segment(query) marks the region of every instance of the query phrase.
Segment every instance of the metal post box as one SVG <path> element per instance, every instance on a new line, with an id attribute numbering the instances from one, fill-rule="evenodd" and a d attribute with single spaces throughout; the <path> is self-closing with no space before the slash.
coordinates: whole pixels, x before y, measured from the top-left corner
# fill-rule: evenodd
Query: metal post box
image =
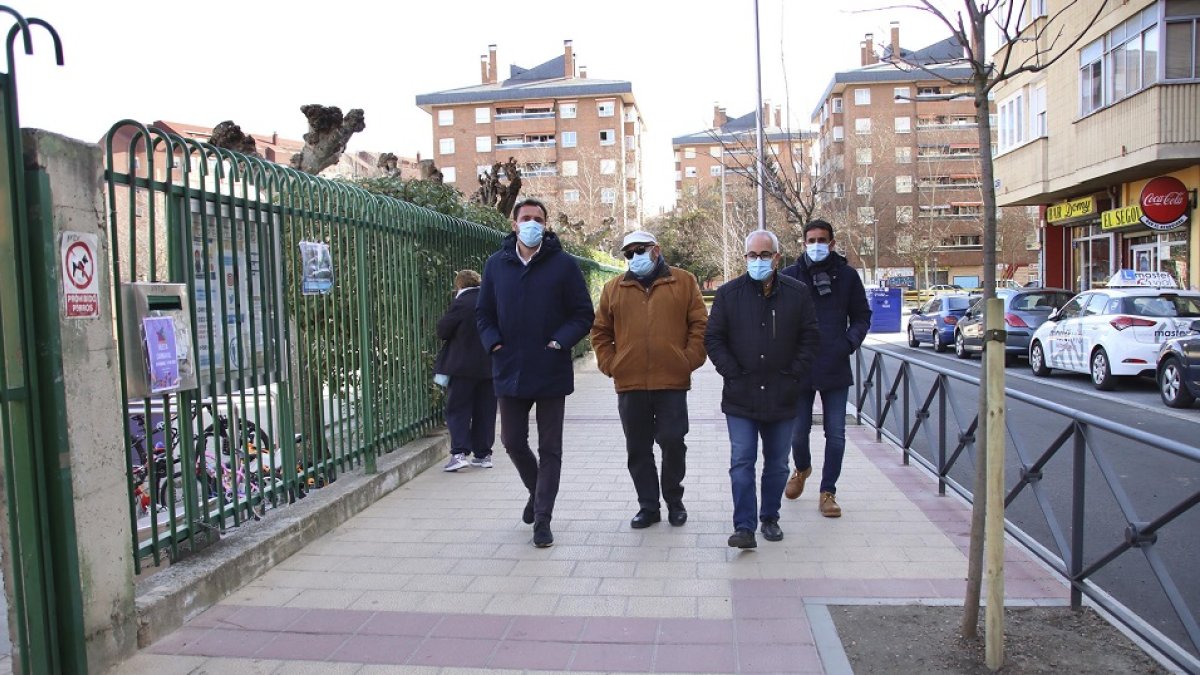
<path id="1" fill-rule="evenodd" d="M 198 386 L 195 355 L 193 351 L 190 309 L 186 283 L 135 282 L 122 284 L 122 297 L 124 313 L 124 325 L 121 332 L 126 366 L 125 374 L 128 396 L 133 400 L 194 389 Z"/>

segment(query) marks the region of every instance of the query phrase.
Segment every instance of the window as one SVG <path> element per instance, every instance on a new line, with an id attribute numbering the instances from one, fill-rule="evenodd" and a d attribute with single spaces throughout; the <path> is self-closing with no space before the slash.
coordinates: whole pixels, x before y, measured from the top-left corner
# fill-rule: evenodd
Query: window
<path id="1" fill-rule="evenodd" d="M 477 152 L 491 152 L 491 136 L 480 136 L 475 138 L 475 148 Z"/>
<path id="2" fill-rule="evenodd" d="M 1087 46 L 1080 52 L 1081 114 L 1086 114 L 1100 108 L 1103 104 L 1103 97 L 1102 48 L 1103 40 L 1102 37 Z"/>
<path id="3" fill-rule="evenodd" d="M 624 146 L 627 151 L 631 151 L 636 149 L 636 137 L 632 135 L 627 135 L 623 138 L 625 138 Z"/>
<path id="4" fill-rule="evenodd" d="M 684 175 L 688 178 L 693 178 L 697 177 L 697 168 L 693 166 L 685 167 L 685 171 Z"/>
<path id="5" fill-rule="evenodd" d="M 482 108 L 475 108 L 475 123 L 490 123 L 490 108 L 484 107 Z"/>
<path id="6" fill-rule="evenodd" d="M 844 130 L 842 126 L 835 126 L 832 130 L 832 134 L 834 142 L 839 142 L 844 140 Z"/>
<path id="7" fill-rule="evenodd" d="M 871 103 L 870 89 L 864 88 L 856 88 L 854 91 L 854 103 L 859 106 L 868 105 Z"/>
<path id="8" fill-rule="evenodd" d="M 623 118 L 625 122 L 636 122 L 638 118 L 637 117 L 637 110 L 631 107 L 627 107 L 624 112 Z"/>
<path id="9" fill-rule="evenodd" d="M 1031 138 L 1040 138 L 1047 135 L 1046 107 L 1046 87 L 1043 85 L 1037 87 L 1032 90 L 1030 98 Z"/>
<path id="10" fill-rule="evenodd" d="M 912 193 L 913 179 L 911 175 L 899 175 L 895 177 L 895 188 L 897 193 Z"/>
<path id="11" fill-rule="evenodd" d="M 942 92 L 941 86 L 926 86 L 924 87 L 919 87 L 917 91 L 918 97 L 925 97 L 940 96 Z"/>
<path id="12" fill-rule="evenodd" d="M 856 177 L 856 193 L 860 195 L 871 195 L 873 190 L 873 177 Z"/>
<path id="13" fill-rule="evenodd" d="M 1080 112 L 1084 115 L 1117 102 L 1157 82 L 1159 33 L 1157 12 L 1159 4 L 1155 3 L 1123 22 L 1080 50 Z M 1198 17 L 1175 19 L 1171 17 L 1187 12 L 1197 13 L 1183 0 L 1172 0 L 1166 3 L 1166 42 L 1167 56 L 1163 73 L 1166 79 L 1196 78 L 1196 41 L 1193 33 Z"/>
<path id="14" fill-rule="evenodd" d="M 569 147 L 576 147 L 577 141 L 576 132 L 573 131 L 569 132 L 562 132 L 562 147 L 566 148 Z"/>
<path id="15" fill-rule="evenodd" d="M 898 117 L 894 118 L 894 129 L 896 133 L 911 133 L 911 118 L 906 116 L 903 117 Z"/>
<path id="16" fill-rule="evenodd" d="M 597 113 L 599 117 L 610 117 L 615 115 L 615 102 L 610 100 L 611 101 L 603 101 L 597 102 Z"/>
<path id="17" fill-rule="evenodd" d="M 855 121 L 855 128 L 856 134 L 869 134 L 871 131 L 871 118 L 857 118 Z"/>
<path id="18" fill-rule="evenodd" d="M 606 204 L 614 204 L 616 199 L 616 188 L 601 188 L 601 203 Z"/>
<path id="19" fill-rule="evenodd" d="M 1026 134 L 1024 104 L 1024 95 L 1022 91 L 1001 102 L 999 109 L 999 127 L 998 131 L 999 149 L 1002 152 L 1022 144 L 1026 139 Z"/>
<path id="20" fill-rule="evenodd" d="M 709 153 L 711 157 L 716 158 L 720 158 L 722 155 L 722 148 L 719 146 L 713 146 L 709 148 Z"/>
<path id="21" fill-rule="evenodd" d="M 448 183 L 452 183 L 456 182 L 456 171 L 455 167 L 446 167 L 441 169 L 441 171 L 443 178 L 443 182 Z"/>
<path id="22" fill-rule="evenodd" d="M 564 190 L 563 195 L 563 201 L 569 203 L 580 202 L 580 194 L 579 190 L 573 189 Z"/>
<path id="23" fill-rule="evenodd" d="M 906 224 L 912 222 L 913 210 L 911 205 L 896 206 L 896 222 Z"/>
<path id="24" fill-rule="evenodd" d="M 839 113 L 843 112 L 843 99 L 840 97 L 834 97 L 832 100 L 832 113 Z"/>
<path id="25" fill-rule="evenodd" d="M 562 176 L 578 176 L 578 160 L 564 160 L 561 164 Z"/>
<path id="26" fill-rule="evenodd" d="M 455 142 L 453 138 L 444 138 L 439 140 L 439 152 L 443 155 L 454 154 L 455 150 Z"/>
<path id="27" fill-rule="evenodd" d="M 694 147 L 684 147 L 684 159 L 694 159 L 696 156 L 696 151 Z"/>
<path id="28" fill-rule="evenodd" d="M 906 100 L 910 98 L 910 88 L 906 86 L 907 87 L 894 87 L 894 100 L 899 101 Z"/>
<path id="29" fill-rule="evenodd" d="M 573 103 L 560 103 L 559 105 L 560 117 L 564 119 L 572 119 L 577 117 L 577 104 L 572 102 Z M 578 194 L 576 190 L 576 201 L 578 201 Z"/>
<path id="30" fill-rule="evenodd" d="M 856 163 L 860 165 L 872 164 L 872 149 L 868 147 L 869 148 L 856 148 Z"/>
<path id="31" fill-rule="evenodd" d="M 454 122 L 454 110 L 438 110 L 438 122 L 439 126 L 451 126 Z"/>
<path id="32" fill-rule="evenodd" d="M 483 176 L 491 171 L 491 165 L 477 165 L 476 170 L 477 176 Z"/>
<path id="33" fill-rule="evenodd" d="M 861 239 L 858 251 L 860 255 L 868 255 L 874 252 L 874 237 L 864 236 Z"/>
<path id="34" fill-rule="evenodd" d="M 715 165 L 710 167 L 710 175 L 718 177 L 722 175 L 722 165 Z"/>
<path id="35" fill-rule="evenodd" d="M 638 197 L 637 192 L 633 191 L 627 191 L 627 203 L 631 205 L 638 203 Z"/>
<path id="36" fill-rule="evenodd" d="M 1166 2 L 1166 42 L 1165 79 L 1192 79 L 1200 77 L 1200 52 L 1196 31 L 1200 26 L 1200 8 L 1196 4 L 1176 0 Z"/>
<path id="37" fill-rule="evenodd" d="M 845 194 L 844 189 L 843 183 L 834 183 L 833 188 L 834 198 L 843 198 Z"/>
<path id="38" fill-rule="evenodd" d="M 616 173 L 616 159 L 600 159 L 600 173 L 603 175 L 611 175 Z M 695 176 L 695 168 L 690 166 L 691 176 Z"/>
<path id="39" fill-rule="evenodd" d="M 605 130 L 600 130 L 599 135 L 599 142 L 601 146 L 614 145 L 616 136 L 615 131 L 616 130 L 609 129 Z"/>
<path id="40" fill-rule="evenodd" d="M 859 224 L 872 224 L 874 221 L 874 208 L 869 206 L 865 207 L 858 207 L 857 211 L 858 221 Z"/>
<path id="41" fill-rule="evenodd" d="M 895 147 L 895 161 L 899 164 L 907 164 L 912 163 L 912 148 L 907 146 L 905 147 Z"/>

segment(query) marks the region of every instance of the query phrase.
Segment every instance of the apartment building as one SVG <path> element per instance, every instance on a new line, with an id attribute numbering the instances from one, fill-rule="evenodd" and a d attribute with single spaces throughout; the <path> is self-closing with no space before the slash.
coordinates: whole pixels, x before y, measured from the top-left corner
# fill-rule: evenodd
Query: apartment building
<path id="1" fill-rule="evenodd" d="M 675 185 L 676 199 L 681 199 L 687 190 L 697 194 L 706 190 L 720 190 L 723 183 L 727 191 L 757 186 L 750 176 L 757 171 L 757 110 L 736 118 L 729 118 L 724 107 L 714 105 L 712 128 L 671 139 L 675 162 Z M 812 181 L 810 151 L 817 134 L 807 131 L 794 131 L 781 125 L 781 107 L 764 102 L 762 106 L 764 155 L 769 166 L 774 166 L 780 177 L 792 183 L 797 192 L 803 194 L 809 190 Z"/>
<path id="2" fill-rule="evenodd" d="M 523 196 L 536 196 L 548 202 L 552 219 L 558 211 L 573 219 L 596 223 L 608 222 L 619 231 L 636 229 L 642 221 L 642 139 L 643 121 L 629 81 L 588 79 L 586 67 L 577 67 L 572 41 L 565 39 L 563 54 L 529 69 L 512 65 L 507 79 L 500 81 L 498 76 L 496 44 L 480 61 L 481 82 L 477 85 L 418 95 L 415 103 L 432 116 L 435 160 L 447 183 L 455 184 L 468 197 L 478 188 L 478 177 L 495 163 L 514 158 L 522 170 Z"/>
<path id="3" fill-rule="evenodd" d="M 979 286 L 983 277 L 983 203 L 980 178 L 981 153 L 992 151 L 989 142 L 981 146 L 967 67 L 953 64 L 964 53 L 953 37 L 915 51 L 901 48 L 899 24 L 891 23 L 891 41 L 878 56 L 872 33 L 860 45 L 861 67 L 834 74 L 811 118 L 818 127 L 817 164 L 821 213 L 835 225 L 840 248 L 863 273 L 866 283 L 916 287 L 953 282 L 967 288 Z M 1034 220 L 1024 208 L 999 214 L 998 277 L 1025 283 L 1035 272 Z"/>
<path id="4" fill-rule="evenodd" d="M 1200 288 L 1200 230 L 1195 226 L 1197 189 L 1200 183 L 1200 5 L 1193 0 L 1137 0 L 1105 4 L 1095 23 L 1096 4 L 1043 0 L 1026 4 L 1018 39 L 1011 44 L 1016 58 L 1023 59 L 1035 49 L 1057 54 L 1065 38 L 1050 50 L 1054 35 L 1083 38 L 1043 72 L 1021 74 L 995 89 L 999 113 L 998 153 L 994 164 L 999 205 L 1032 205 L 1042 209 L 1043 271 L 1045 283 L 1078 291 L 1101 286 L 1119 269 L 1168 272 L 1182 288 Z"/>

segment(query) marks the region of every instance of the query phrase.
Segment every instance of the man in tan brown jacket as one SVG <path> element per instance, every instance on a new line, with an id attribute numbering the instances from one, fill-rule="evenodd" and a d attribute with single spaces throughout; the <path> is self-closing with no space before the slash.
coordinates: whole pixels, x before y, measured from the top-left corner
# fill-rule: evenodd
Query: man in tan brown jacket
<path id="1" fill-rule="evenodd" d="M 687 392 L 690 388 L 692 372 L 704 364 L 706 356 L 703 342 L 708 317 L 696 278 L 686 270 L 666 265 L 654 234 L 638 230 L 627 234 L 622 243 L 623 256 L 629 261 L 629 272 L 610 280 L 603 289 L 591 336 L 601 372 L 613 378 L 618 396 L 618 408 L 626 438 L 628 468 L 638 496 L 639 510 L 629 524 L 637 530 L 661 521 L 660 484 L 652 448 L 657 440 L 662 452 L 661 495 L 667 505 L 669 523 L 681 527 L 688 518 L 683 503 L 686 446 L 684 440 L 688 430 Z"/>

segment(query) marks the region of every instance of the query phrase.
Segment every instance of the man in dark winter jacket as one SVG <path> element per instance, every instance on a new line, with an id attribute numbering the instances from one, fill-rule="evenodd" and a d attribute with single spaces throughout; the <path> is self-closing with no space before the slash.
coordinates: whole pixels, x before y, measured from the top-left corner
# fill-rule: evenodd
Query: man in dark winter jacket
<path id="1" fill-rule="evenodd" d="M 731 445 L 730 477 L 734 507 L 734 533 L 727 542 L 731 547 L 754 548 L 757 544 L 755 530 L 759 523 L 767 541 L 780 541 L 784 536 L 778 522 L 782 495 L 787 476 L 787 455 L 797 403 L 819 340 L 817 320 L 811 295 L 802 283 L 778 273 L 779 243 L 774 233 L 756 230 L 746 240 L 747 273 L 722 285 L 717 291 L 706 330 L 705 343 L 709 358 L 724 379 L 721 408 L 726 415 Z M 761 506 L 756 498 L 755 467 L 760 436 L 763 444 L 763 468 L 761 476 Z"/>
<path id="2" fill-rule="evenodd" d="M 850 387 L 853 382 L 849 357 L 865 339 L 872 315 L 860 277 L 843 256 L 833 251 L 834 239 L 832 224 L 816 218 L 805 225 L 805 253 L 796 263 L 783 270 L 783 274 L 806 283 L 816 308 L 821 338 L 814 365 L 803 382 L 803 391 L 799 401 L 792 442 L 795 470 L 787 482 L 785 497 L 795 500 L 802 494 L 806 480 L 812 471 L 810 446 L 813 406 L 817 391 L 821 394 L 825 452 L 818 507 L 823 516 L 833 518 L 841 516 L 841 508 L 835 499 L 836 483 L 840 475 L 845 447 L 845 417 Z"/>
<path id="3" fill-rule="evenodd" d="M 581 271 L 573 257 L 564 252 L 555 234 L 545 230 L 547 211 L 542 202 L 529 198 L 518 203 L 513 212 L 512 233 L 486 262 L 476 314 L 481 341 L 492 357 L 495 391 L 499 401 L 502 442 L 530 495 L 522 520 L 534 525 L 534 545 L 541 548 L 553 545 L 550 523 L 560 480 L 565 397 L 573 392 L 572 347 L 589 332 L 594 318 L 593 305 Z M 528 440 L 529 412 L 536 406 L 539 450 L 535 457 Z"/>
<path id="4" fill-rule="evenodd" d="M 445 413 L 451 444 L 451 456 L 443 471 L 454 472 L 469 465 L 484 468 L 493 468 L 492 449 L 495 437 L 497 403 L 492 378 L 491 358 L 481 343 L 475 320 L 475 309 L 479 294 L 480 274 L 472 269 L 457 272 L 454 283 L 456 296 L 436 326 L 437 337 L 445 342 L 434 371 L 448 376 Z"/>

